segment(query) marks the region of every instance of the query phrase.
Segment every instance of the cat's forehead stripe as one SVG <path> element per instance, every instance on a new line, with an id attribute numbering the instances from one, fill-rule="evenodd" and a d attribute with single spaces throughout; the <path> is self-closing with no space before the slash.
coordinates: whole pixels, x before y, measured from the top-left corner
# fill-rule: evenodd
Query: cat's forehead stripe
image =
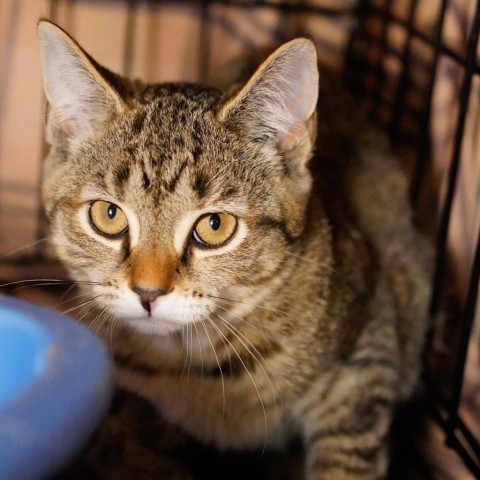
<path id="1" fill-rule="evenodd" d="M 126 161 L 122 163 L 115 169 L 114 176 L 114 181 L 117 187 L 120 189 L 124 188 L 125 184 L 129 181 L 131 171 L 130 164 L 128 161 Z"/>
<path id="2" fill-rule="evenodd" d="M 184 160 L 177 168 L 172 177 L 165 179 L 165 187 L 168 192 L 174 192 L 179 181 L 185 170 L 187 166 L 187 160 Z"/>
<path id="3" fill-rule="evenodd" d="M 200 171 L 201 172 L 197 172 L 192 185 L 194 191 L 198 194 L 199 198 L 203 198 L 208 192 L 209 182 L 207 178 L 204 173 Z"/>

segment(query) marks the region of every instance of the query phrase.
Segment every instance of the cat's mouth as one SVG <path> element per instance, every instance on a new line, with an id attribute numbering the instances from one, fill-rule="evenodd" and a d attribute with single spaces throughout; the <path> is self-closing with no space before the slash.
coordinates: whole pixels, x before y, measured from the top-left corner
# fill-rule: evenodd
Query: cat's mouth
<path id="1" fill-rule="evenodd" d="M 211 312 L 215 307 L 212 301 L 190 297 L 173 292 L 160 296 L 149 303 L 148 308 L 143 305 L 141 299 L 132 290 L 125 288 L 119 294 L 110 307 L 116 318 L 117 318 L 129 327 L 140 332 L 163 335 L 181 330 L 191 324 L 203 321 L 209 317 Z"/>
<path id="2" fill-rule="evenodd" d="M 149 298 L 142 298 L 126 284 L 117 288 L 114 296 L 109 296 L 108 304 L 104 306 L 123 324 L 134 331 L 151 335 L 166 335 L 176 332 L 180 332 L 193 326 L 202 329 L 206 326 L 211 326 L 215 331 L 218 325 L 235 323 L 238 319 L 242 318 L 256 308 L 260 308 L 263 293 L 261 289 L 254 292 L 244 287 L 229 286 L 210 294 L 206 292 L 199 293 L 198 291 L 186 293 L 175 291 L 160 295 L 150 297 L 148 308 L 141 304 Z M 104 296 L 100 296 L 107 302 Z"/>

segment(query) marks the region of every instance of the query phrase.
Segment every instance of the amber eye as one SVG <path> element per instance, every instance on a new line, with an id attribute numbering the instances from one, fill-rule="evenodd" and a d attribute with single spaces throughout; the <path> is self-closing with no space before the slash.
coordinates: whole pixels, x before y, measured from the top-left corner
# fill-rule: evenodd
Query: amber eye
<path id="1" fill-rule="evenodd" d="M 89 213 L 91 223 L 98 232 L 109 237 L 116 237 L 126 232 L 128 227 L 128 222 L 126 217 L 122 210 L 115 204 L 108 202 L 99 200 L 90 204 Z"/>
<path id="2" fill-rule="evenodd" d="M 199 219 L 193 231 L 193 238 L 201 245 L 211 247 L 216 247 L 222 245 L 231 238 L 235 231 L 237 223 L 237 221 L 235 217 L 227 213 L 212 213 L 203 216 Z"/>

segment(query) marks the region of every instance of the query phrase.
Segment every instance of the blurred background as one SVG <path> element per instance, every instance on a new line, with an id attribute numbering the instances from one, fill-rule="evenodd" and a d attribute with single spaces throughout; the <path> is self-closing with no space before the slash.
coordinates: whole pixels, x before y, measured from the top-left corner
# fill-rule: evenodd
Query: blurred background
<path id="1" fill-rule="evenodd" d="M 475 322 L 480 266 L 478 244 L 480 220 L 480 85 L 478 55 L 480 12 L 477 0 L 226 0 L 222 1 L 58 0 L 0 0 L 0 280 L 4 291 L 54 305 L 51 295 L 32 289 L 18 291 L 12 281 L 40 278 L 64 278 L 64 272 L 48 255 L 45 224 L 39 194 L 42 160 L 47 149 L 43 139 L 45 101 L 42 91 L 36 32 L 36 21 L 44 16 L 64 27 L 99 62 L 115 72 L 153 82 L 181 80 L 207 82 L 224 69 L 229 60 L 260 47 L 273 46 L 297 36 L 308 36 L 316 43 L 321 64 L 337 71 L 368 117 L 385 132 L 411 179 L 411 197 L 416 221 L 437 246 L 435 275 L 432 280 L 431 335 L 426 362 L 430 419 L 419 446 L 432 478 L 480 478 L 480 388 L 479 325 Z M 444 447 L 445 439 L 454 450 Z"/>

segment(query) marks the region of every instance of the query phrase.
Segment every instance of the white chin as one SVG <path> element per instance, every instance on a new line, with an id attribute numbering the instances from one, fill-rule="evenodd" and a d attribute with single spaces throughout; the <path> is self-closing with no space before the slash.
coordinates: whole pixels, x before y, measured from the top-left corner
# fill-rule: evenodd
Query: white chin
<path id="1" fill-rule="evenodd" d="M 178 331 L 182 329 L 182 324 L 167 321 L 150 317 L 144 319 L 140 318 L 120 318 L 125 323 L 132 329 L 144 334 L 155 335 L 166 335 Z"/>

